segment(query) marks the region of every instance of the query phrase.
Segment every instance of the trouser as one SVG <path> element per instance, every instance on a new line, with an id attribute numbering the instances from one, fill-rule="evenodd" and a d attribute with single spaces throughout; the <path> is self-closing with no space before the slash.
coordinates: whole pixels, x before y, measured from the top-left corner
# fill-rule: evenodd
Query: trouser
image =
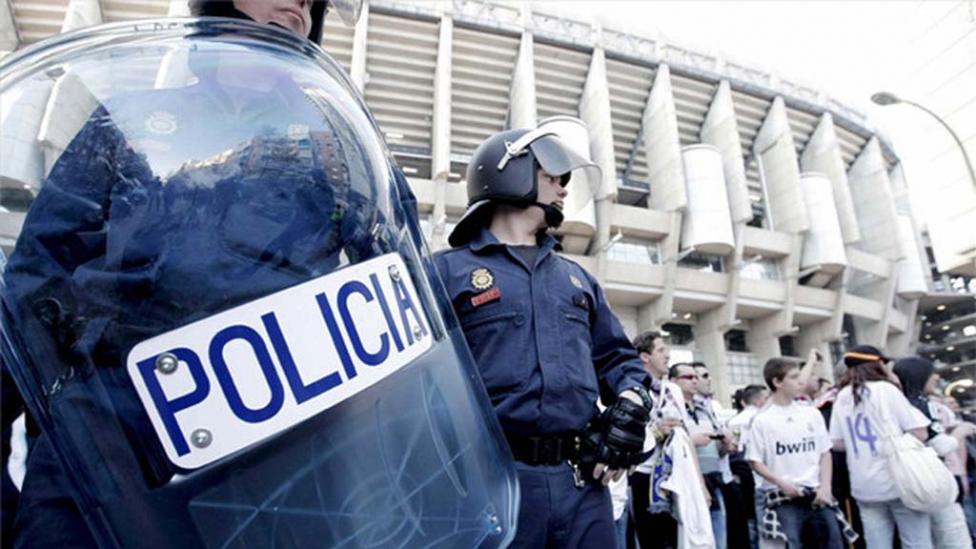
<path id="1" fill-rule="evenodd" d="M 14 526 L 15 548 L 35 549 L 87 548 L 97 547 L 72 496 L 69 482 L 47 436 L 42 433 L 32 446 L 28 457 L 25 477 Z"/>
<path id="2" fill-rule="evenodd" d="M 899 499 L 880 502 L 868 502 L 858 501 L 864 530 L 866 544 L 869 549 L 892 547 L 895 528 L 897 524 L 902 549 L 932 549 L 931 523 L 929 514 L 912 510 L 903 505 Z"/>
<path id="3" fill-rule="evenodd" d="M 511 548 L 587 548 L 610 549 L 615 547 L 616 542 L 611 499 L 609 491 L 605 486 L 589 481 L 581 488 L 577 488 L 572 470 L 567 464 L 551 465 L 529 465 L 516 461 L 520 484 L 521 500 L 516 535 Z"/>
<path id="4" fill-rule="evenodd" d="M 639 545 L 641 549 L 669 549 L 677 546 L 678 523 L 670 513 L 652 513 L 648 511 L 650 495 L 650 475 L 637 472 L 630 476 L 630 484 L 632 492 L 633 517 Z"/>
<path id="5" fill-rule="evenodd" d="M 747 501 L 738 483 L 733 482 L 721 485 L 721 490 L 724 501 L 728 547 L 733 548 L 745 548 L 750 546 L 749 526 L 748 522 L 752 500 Z"/>
<path id="6" fill-rule="evenodd" d="M 973 545 L 966 522 L 966 518 L 962 506 L 958 503 L 954 503 L 930 514 L 934 546 L 939 549 L 972 549 Z"/>

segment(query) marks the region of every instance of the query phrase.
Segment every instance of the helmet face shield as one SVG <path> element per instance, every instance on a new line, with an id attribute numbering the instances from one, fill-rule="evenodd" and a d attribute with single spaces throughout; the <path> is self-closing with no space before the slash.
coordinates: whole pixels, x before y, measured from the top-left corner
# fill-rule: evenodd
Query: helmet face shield
<path id="1" fill-rule="evenodd" d="M 538 163 L 543 170 L 552 175 L 561 176 L 568 173 L 572 173 L 571 180 L 575 180 L 580 177 L 585 177 L 591 192 L 596 192 L 601 176 L 601 170 L 597 165 L 577 153 L 565 144 L 560 138 L 553 134 L 547 134 L 533 141 L 529 146 Z"/>

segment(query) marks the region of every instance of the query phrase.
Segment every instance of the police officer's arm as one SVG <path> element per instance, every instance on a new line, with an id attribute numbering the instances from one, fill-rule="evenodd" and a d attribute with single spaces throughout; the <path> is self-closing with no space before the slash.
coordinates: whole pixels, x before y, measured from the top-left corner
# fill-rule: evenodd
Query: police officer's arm
<path id="1" fill-rule="evenodd" d="M 595 369 L 602 385 L 606 385 L 617 395 L 640 384 L 646 375 L 641 364 L 638 354 L 625 334 L 619 321 L 610 308 L 603 291 L 597 282 L 588 276 L 594 298 L 591 332 L 592 358 Z M 636 402 L 641 401 L 635 393 Z"/>

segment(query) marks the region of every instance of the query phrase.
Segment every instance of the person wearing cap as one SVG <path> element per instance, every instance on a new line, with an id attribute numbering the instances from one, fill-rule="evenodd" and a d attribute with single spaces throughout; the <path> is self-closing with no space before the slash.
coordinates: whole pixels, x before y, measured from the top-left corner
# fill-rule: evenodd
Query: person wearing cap
<path id="1" fill-rule="evenodd" d="M 907 508 L 900 500 L 885 459 L 881 454 L 881 433 L 883 429 L 895 436 L 908 432 L 925 442 L 930 421 L 909 402 L 892 380 L 893 376 L 887 364 L 892 362 L 876 348 L 868 345 L 857 345 L 844 354 L 844 363 L 847 368 L 839 383 L 840 390 L 834 403 L 831 415 L 829 433 L 835 448 L 846 451 L 846 460 L 850 474 L 851 492 L 859 507 L 867 546 L 872 548 L 891 547 L 896 526 L 902 547 L 906 549 L 932 548 L 930 515 Z M 880 427 L 877 421 L 885 421 L 886 425 Z"/>
<path id="2" fill-rule="evenodd" d="M 556 254 L 560 244 L 547 230 L 559 226 L 571 176 L 599 181 L 597 167 L 571 150 L 553 131 L 541 128 L 507 130 L 489 137 L 474 152 L 467 170 L 468 210 L 448 238 L 451 248 L 435 255 L 435 261 L 520 471 L 521 505 L 514 547 L 613 547 L 615 536 L 610 495 L 605 485 L 640 461 L 650 402 L 642 383 L 644 376 L 641 363 L 595 278 L 577 264 Z M 596 404 L 602 393 L 606 411 L 598 416 Z"/>
<path id="3" fill-rule="evenodd" d="M 926 445 L 936 452 L 956 478 L 959 485 L 959 498 L 957 502 L 943 507 L 931 513 L 933 539 L 936 547 L 945 548 L 972 549 L 972 541 L 969 536 L 958 534 L 968 531 L 965 515 L 961 503 L 964 492 L 962 483 L 956 473 L 963 471 L 963 464 L 958 452 L 960 446 L 965 444 L 965 437 L 972 434 L 972 424 L 964 424 L 960 426 L 951 413 L 946 415 L 943 404 L 930 400 L 929 395 L 936 393 L 936 387 L 939 377 L 932 362 L 922 357 L 913 356 L 900 359 L 894 365 L 893 372 L 899 379 L 904 393 L 909 402 L 931 421 L 927 429 L 928 437 Z"/>
<path id="4" fill-rule="evenodd" d="M 197 82 L 177 88 L 145 91 L 126 102 L 98 104 L 51 170 L 28 215 L 5 276 L 9 301 L 33 305 L 44 326 L 29 337 L 51 337 L 68 365 L 90 360 L 103 378 L 129 435 L 147 446 L 142 466 L 153 479 L 173 476 L 161 450 L 152 445 L 153 435 L 133 418 L 140 417 L 140 405 L 125 395 L 124 355 L 140 339 L 172 328 L 173 319 L 232 306 L 303 281 L 308 271 L 326 272 L 339 262 L 339 254 L 370 254 L 365 238 L 346 238 L 348 230 L 332 242 L 322 237 L 339 201 L 341 177 L 310 177 L 338 158 L 321 153 L 341 140 L 299 86 L 285 74 L 244 74 L 219 65 L 195 66 L 190 60 Z M 40 433 L 30 452 L 15 527 L 15 547 L 91 547 L 96 546 L 48 434 Z M 343 17 L 356 17 L 357 7 L 349 0 L 189 0 L 192 15 L 230 17 L 273 25 L 318 43 L 326 10 L 334 6 Z M 227 153 L 173 170 L 163 184 L 135 143 L 151 140 L 174 157 L 194 158 L 203 140 L 234 143 Z M 265 172 L 240 167 L 256 160 L 259 147 L 284 154 L 264 163 Z M 183 254 L 161 254 L 165 239 L 182 243 Z M 234 141 L 252 138 L 255 126 L 267 131 L 245 147 Z M 282 138 L 276 130 L 282 126 L 305 130 Z M 253 174 L 274 171 L 274 186 Z M 350 204 L 348 212 L 366 211 L 366 205 Z M 104 259 L 115 253 L 119 266 Z M 399 191 L 412 198 L 405 186 Z"/>

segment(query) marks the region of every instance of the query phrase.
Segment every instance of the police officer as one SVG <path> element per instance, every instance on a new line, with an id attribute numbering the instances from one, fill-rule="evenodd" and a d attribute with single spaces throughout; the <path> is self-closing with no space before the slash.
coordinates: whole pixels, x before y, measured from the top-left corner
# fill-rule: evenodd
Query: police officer
<path id="1" fill-rule="evenodd" d="M 448 237 L 452 248 L 435 255 L 435 260 L 519 469 L 521 507 L 514 547 L 612 547 L 615 541 L 610 495 L 605 485 L 640 461 L 649 407 L 640 360 L 609 307 L 599 283 L 579 265 L 556 254 L 560 244 L 546 229 L 560 226 L 568 182 L 574 170 L 596 167 L 573 152 L 553 131 L 539 128 L 508 130 L 491 136 L 475 150 L 467 170 L 468 211 Z M 595 404 L 602 393 L 610 396 L 605 414 L 599 416 Z"/>
<path id="2" fill-rule="evenodd" d="M 252 75 L 249 83 L 217 67 L 193 67 L 199 82 L 180 90 L 157 90 L 127 104 L 99 105 L 51 171 L 26 220 L 23 231 L 6 271 L 7 300 L 24 306 L 23 317 L 32 319 L 17 328 L 37 342 L 51 340 L 50 369 L 60 362 L 74 365 L 50 386 L 63 387 L 73 378 L 97 375 L 104 379 L 107 396 L 134 445 L 145 446 L 144 474 L 159 481 L 172 477 L 124 371 L 125 354 L 136 342 L 184 323 L 287 287 L 334 268 L 342 256 L 355 260 L 376 253 L 369 231 L 377 211 L 365 205 L 379 198 L 352 192 L 347 169 L 359 151 L 343 150 L 346 138 L 322 119 L 328 105 L 313 105 L 294 82 L 274 74 Z M 16 522 L 16 547 L 95 547 L 49 437 L 43 433 L 31 451 Z M 193 15 L 235 17 L 274 25 L 319 42 L 324 15 L 332 0 L 190 0 Z M 226 143 L 227 151 L 196 164 L 170 165 L 173 159 L 198 158 L 187 152 L 210 147 Z M 105 402 L 77 404 L 79 424 L 105 412 Z M 229 97 L 227 89 L 246 85 L 264 88 L 249 97 Z M 276 129 L 287 126 L 289 134 L 269 133 L 248 141 L 255 126 Z M 405 185 L 399 190 L 406 216 L 412 215 L 412 196 Z M 169 168 L 165 186 L 153 168 Z M 135 147 L 151 140 L 155 146 L 136 152 Z"/>

